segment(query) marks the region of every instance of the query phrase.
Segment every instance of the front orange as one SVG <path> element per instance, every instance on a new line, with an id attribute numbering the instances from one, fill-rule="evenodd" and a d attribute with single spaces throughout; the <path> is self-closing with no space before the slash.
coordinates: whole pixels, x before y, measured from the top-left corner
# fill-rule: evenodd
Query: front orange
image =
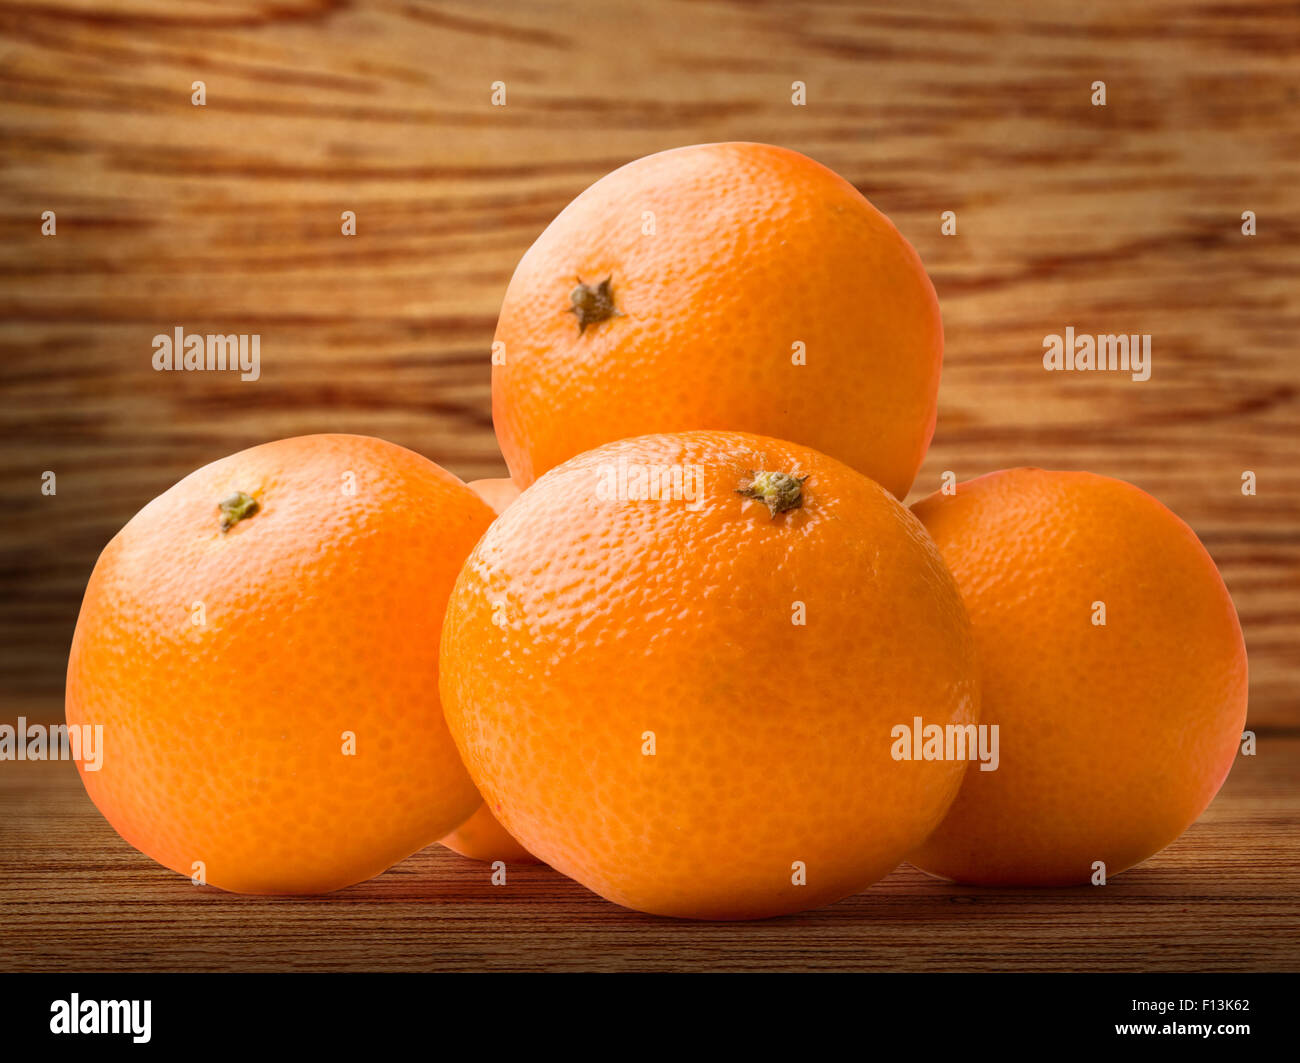
<path id="1" fill-rule="evenodd" d="M 1054 885 L 1085 883 L 1120 872 L 1167 846 L 1199 816 L 1219 789 L 1235 757 L 1247 710 L 1247 657 L 1235 609 L 1215 565 L 1190 528 L 1154 498 L 1128 483 L 1089 473 L 1012 469 L 960 484 L 952 497 L 936 494 L 914 506 L 949 563 L 969 609 L 981 660 L 983 723 L 1000 727 L 1000 766 L 989 773 L 972 766 L 949 816 L 910 860 L 935 875 L 975 884 Z"/>
<path id="2" fill-rule="evenodd" d="M 105 548 L 89 580 L 67 668 L 67 723 L 103 727 L 104 756 L 100 771 L 78 765 L 89 796 L 126 841 L 172 870 L 224 889 L 247 893 L 312 893 L 332 890 L 371 877 L 443 835 L 471 814 L 479 799 L 447 732 L 437 696 L 439 634 L 446 601 L 463 559 L 493 518 L 490 508 L 454 476 L 409 450 L 369 437 L 326 435 L 283 440 L 243 451 L 199 469 L 145 506 Z"/>
<path id="3" fill-rule="evenodd" d="M 938 823 L 960 783 L 964 763 L 893 759 L 893 731 L 918 717 L 937 725 L 973 723 L 978 712 L 973 642 L 956 587 L 921 525 L 879 485 L 818 452 L 786 442 L 740 433 L 693 432 L 628 439 L 577 457 L 538 480 L 494 523 L 466 563 L 448 608 L 442 651 L 442 693 L 449 726 L 483 795 L 507 830 L 537 857 L 612 901 L 647 912 L 699 918 L 754 918 L 802 910 L 850 895 L 886 874 Z"/>
<path id="4" fill-rule="evenodd" d="M 516 482 L 525 487 L 558 463 L 605 442 L 643 433 L 722 429 L 759 433 L 810 445 L 872 477 L 901 499 L 907 494 L 934 431 L 943 342 L 939 303 L 918 255 L 898 230 L 845 179 L 801 153 L 763 143 L 716 143 L 677 148 L 636 160 L 595 182 L 564 209 L 523 256 L 508 286 L 494 339 L 493 418 L 502 453 Z"/>

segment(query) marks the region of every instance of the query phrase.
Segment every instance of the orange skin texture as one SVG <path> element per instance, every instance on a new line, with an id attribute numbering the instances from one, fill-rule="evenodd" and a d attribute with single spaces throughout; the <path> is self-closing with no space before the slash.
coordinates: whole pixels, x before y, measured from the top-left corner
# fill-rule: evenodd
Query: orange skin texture
<path id="1" fill-rule="evenodd" d="M 741 430 L 797 441 L 846 462 L 902 499 L 915 477 L 934 431 L 943 342 L 939 303 L 918 255 L 887 218 L 839 175 L 797 152 L 758 143 L 719 143 L 678 148 L 638 159 L 597 181 L 567 206 L 523 256 L 507 289 L 495 337 L 504 346 L 504 363 L 493 366 L 493 415 L 497 437 L 513 479 L 523 487 L 568 458 L 606 442 L 640 434 L 708 429 Z M 597 286 L 609 277 L 618 314 L 581 330 L 570 301 L 578 283 Z M 805 344 L 806 365 L 793 364 L 794 343 Z M 643 234 L 645 211 L 655 214 L 655 235 Z"/>
<path id="2" fill-rule="evenodd" d="M 978 682 L 968 622 L 955 585 L 920 523 L 880 486 L 816 450 L 742 433 L 692 432 L 621 440 L 570 460 L 538 480 L 496 521 L 468 559 L 449 603 L 442 644 L 442 696 L 449 726 L 478 788 L 509 832 L 536 857 L 615 903 L 650 913 L 704 919 L 758 918 L 803 910 L 851 895 L 890 872 L 939 822 L 960 785 L 964 763 L 894 761 L 890 729 L 919 715 L 938 724 L 974 722 L 978 714 Z M 693 502 L 602 497 L 618 468 L 696 468 Z M 803 506 L 777 514 L 737 492 L 758 470 L 803 475 Z M 793 884 L 797 860 L 806 866 L 807 885 Z M 792 623 L 801 601 L 807 623 Z"/>
<path id="3" fill-rule="evenodd" d="M 485 804 L 481 804 L 472 816 L 454 831 L 440 840 L 442 845 L 467 858 L 488 862 L 501 861 L 508 863 L 539 863 L 537 859 L 520 845 L 499 823 Z M 487 478 L 468 482 L 468 486 L 476 493 L 499 515 L 519 496 L 520 490 L 510 478 Z"/>
<path id="4" fill-rule="evenodd" d="M 323 893 L 370 878 L 437 839 L 471 815 L 479 799 L 446 729 L 438 699 L 438 640 L 447 598 L 464 558 L 493 519 L 490 508 L 457 478 L 415 453 L 381 440 L 347 435 L 320 435 L 276 441 L 226 457 L 194 472 L 144 507 L 105 548 L 90 578 L 74 637 L 67 675 L 67 723 L 103 725 L 104 758 L 101 771 L 80 770 L 90 798 L 125 840 L 163 865 L 190 877 L 201 860 L 207 884 L 243 894 Z M 222 532 L 218 503 L 239 490 L 256 498 L 261 509 Z M 191 622 L 195 602 L 203 602 L 205 624 Z M 355 755 L 344 755 L 345 731 L 355 735 Z M 344 493 L 348 472 L 356 493 Z"/>
<path id="5" fill-rule="evenodd" d="M 1128 483 L 1089 473 L 1012 468 L 958 485 L 955 496 L 934 495 L 914 505 L 956 577 L 972 619 L 982 672 L 982 723 L 1000 725 L 1000 767 L 991 773 L 970 768 L 958 799 L 942 825 L 909 859 L 931 874 L 971 884 L 1049 886 L 1089 883 L 1095 861 L 1104 861 L 1108 878 L 1140 862 L 1171 843 L 1200 815 L 1220 788 L 1237 753 L 1247 711 L 1247 656 L 1236 611 L 1214 563 L 1191 529 L 1157 500 Z M 1106 626 L 1093 626 L 1093 602 L 1105 602 Z"/>

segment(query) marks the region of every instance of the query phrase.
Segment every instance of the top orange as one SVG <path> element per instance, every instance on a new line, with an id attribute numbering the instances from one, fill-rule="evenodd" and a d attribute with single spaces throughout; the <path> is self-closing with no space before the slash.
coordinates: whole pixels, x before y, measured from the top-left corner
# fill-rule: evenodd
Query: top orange
<path id="1" fill-rule="evenodd" d="M 513 478 L 524 487 L 553 466 L 603 443 L 639 434 L 704 429 L 743 430 L 809 445 L 858 469 L 901 498 L 908 491 L 933 435 L 942 353 L 942 326 L 935 292 L 913 247 L 851 184 L 817 162 L 787 149 L 755 143 L 719 143 L 678 148 L 639 159 L 600 179 L 565 208 L 522 258 L 505 295 L 494 346 L 493 413 L 497 436 Z"/>

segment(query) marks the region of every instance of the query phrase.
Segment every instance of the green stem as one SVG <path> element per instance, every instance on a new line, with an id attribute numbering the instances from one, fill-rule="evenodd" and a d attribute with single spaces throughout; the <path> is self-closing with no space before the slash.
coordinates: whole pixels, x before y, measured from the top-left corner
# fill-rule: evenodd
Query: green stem
<path id="1" fill-rule="evenodd" d="M 798 476 L 782 472 L 764 471 L 750 473 L 751 479 L 736 491 L 744 497 L 758 499 L 767 506 L 773 519 L 779 514 L 803 506 L 803 483 L 808 479 L 808 475 Z"/>
<path id="2" fill-rule="evenodd" d="M 260 509 L 260 505 L 254 497 L 242 491 L 237 491 L 219 503 L 221 518 L 220 528 L 223 533 L 227 532 L 236 524 L 243 520 L 256 514 Z"/>

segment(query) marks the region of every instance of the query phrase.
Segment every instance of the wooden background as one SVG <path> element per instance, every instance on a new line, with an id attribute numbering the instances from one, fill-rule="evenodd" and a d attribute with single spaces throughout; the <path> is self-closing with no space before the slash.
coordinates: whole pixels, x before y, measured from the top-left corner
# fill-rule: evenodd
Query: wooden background
<path id="1" fill-rule="evenodd" d="M 793 146 L 844 174 L 897 223 L 928 264 L 942 303 L 947 341 L 938 431 L 915 493 L 928 493 L 949 468 L 961 479 L 1010 464 L 1087 469 L 1128 479 L 1165 501 L 1195 528 L 1220 565 L 1243 620 L 1251 661 L 1250 726 L 1277 740 L 1268 771 L 1237 782 L 1277 847 L 1251 857 L 1273 871 L 1272 899 L 1295 898 L 1294 803 L 1300 616 L 1296 336 L 1300 326 L 1300 19 L 1292 2 L 992 3 L 714 2 L 225 0 L 30 0 L 0 5 L 0 296 L 1 718 L 58 716 L 66 654 L 84 582 L 103 543 L 143 504 L 199 464 L 269 438 L 328 430 L 380 435 L 420 451 L 466 478 L 504 473 L 491 432 L 488 352 L 500 299 L 517 258 L 565 203 L 603 173 L 648 152 L 694 142 L 744 138 Z M 261 381 L 152 371 L 151 336 L 181 326 L 192 332 L 261 333 Z M 1145 384 L 1118 374 L 1046 374 L 1040 364 L 1043 336 L 1064 331 L 1153 334 L 1154 373 Z M 81 801 L 81 830 L 150 881 L 159 872 L 115 839 L 64 775 L 0 763 L 30 853 L 46 819 L 28 784 L 46 779 L 49 817 Z M 49 888 L 50 864 L 8 866 L 22 904 Z M 1278 926 L 1268 923 L 1241 964 L 1277 965 Z M 128 870 L 113 863 L 80 897 L 116 896 Z M 19 966 L 74 953 L 36 945 L 44 926 L 37 919 Z M 358 236 L 340 235 L 341 211 L 357 212 Z M 44 210 L 57 211 L 58 236 L 39 235 Z M 947 886 L 907 880 L 927 895 L 953 899 Z M 1241 235 L 1242 211 L 1258 212 L 1258 236 Z M 1258 496 L 1240 494 L 1242 471 L 1258 473 Z M 1108 106 L 1089 104 L 1093 81 L 1107 82 Z M 939 234 L 944 210 L 957 212 L 958 236 Z M 807 107 L 790 105 L 792 81 L 807 83 Z M 507 83 L 507 107 L 491 106 L 492 82 Z M 57 472 L 58 495 L 40 494 L 43 471 Z M 207 106 L 191 105 L 193 81 L 206 82 Z M 19 823 L 0 814 L 0 840 Z M 1135 938 L 1133 963 L 1151 950 Z"/>

